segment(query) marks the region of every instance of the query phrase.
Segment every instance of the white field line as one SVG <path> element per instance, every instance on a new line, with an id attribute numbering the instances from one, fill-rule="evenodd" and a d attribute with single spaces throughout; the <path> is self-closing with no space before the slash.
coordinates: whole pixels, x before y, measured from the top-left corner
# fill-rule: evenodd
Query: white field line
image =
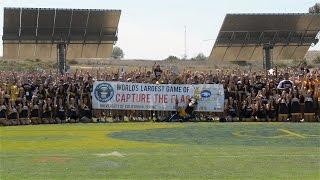
<path id="1" fill-rule="evenodd" d="M 292 136 L 294 136 L 302 138 L 306 138 L 306 137 L 297 133 L 284 129 L 278 129 L 281 131 L 291 135 Z"/>

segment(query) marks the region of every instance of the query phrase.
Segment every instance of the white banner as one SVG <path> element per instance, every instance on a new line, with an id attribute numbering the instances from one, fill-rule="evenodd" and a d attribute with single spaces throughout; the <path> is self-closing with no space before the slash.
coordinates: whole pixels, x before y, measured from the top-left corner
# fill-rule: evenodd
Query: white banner
<path id="1" fill-rule="evenodd" d="M 110 109 L 133 110 L 148 110 L 171 111 L 175 111 L 176 107 L 175 103 L 177 98 L 180 107 L 186 106 L 189 98 L 194 97 L 198 103 L 197 107 L 197 111 L 208 112 L 223 112 L 224 108 L 224 90 L 222 85 L 218 84 L 208 84 L 186 85 L 164 84 L 159 85 L 155 84 L 132 83 L 114 82 L 98 81 L 94 83 L 93 88 L 92 97 L 93 109 Z"/>

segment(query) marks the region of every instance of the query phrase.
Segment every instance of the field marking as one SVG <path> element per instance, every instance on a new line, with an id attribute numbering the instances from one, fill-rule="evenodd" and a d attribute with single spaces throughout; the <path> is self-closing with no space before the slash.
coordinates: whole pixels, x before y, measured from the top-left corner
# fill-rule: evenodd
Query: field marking
<path id="1" fill-rule="evenodd" d="M 303 134 L 304 136 L 311 137 L 320 137 L 320 135 L 316 135 L 308 134 Z"/>
<path id="2" fill-rule="evenodd" d="M 291 131 L 284 129 L 278 129 L 281 131 L 291 135 L 292 136 L 294 136 L 302 138 L 307 138 L 304 136 Z"/>
<path id="3" fill-rule="evenodd" d="M 118 151 L 114 151 L 111 153 L 107 153 L 93 154 L 99 157 L 106 157 L 110 156 L 119 157 L 123 157 L 126 155 L 121 153 L 118 152 Z"/>
<path id="4" fill-rule="evenodd" d="M 233 132 L 232 134 L 239 137 L 253 137 L 258 138 L 273 139 L 280 138 L 289 137 L 289 136 L 288 134 L 282 135 L 269 136 L 253 135 L 243 133 L 243 131 L 238 131 L 240 132 Z"/>
<path id="5" fill-rule="evenodd" d="M 58 163 L 64 163 L 64 162 L 72 160 L 74 158 L 63 156 L 65 157 L 59 156 L 43 156 L 45 157 L 40 157 L 36 159 L 33 160 L 34 163 L 47 163 L 51 162 Z"/>
<path id="6" fill-rule="evenodd" d="M 254 135 L 246 134 L 246 132 L 240 131 L 231 133 L 234 135 L 240 137 L 254 137 L 259 138 L 272 139 L 277 138 L 294 137 L 302 138 L 315 137 L 319 137 L 319 135 L 312 135 L 300 134 L 290 131 L 286 129 L 277 129 L 280 131 L 286 134 L 271 136 L 261 136 L 257 134 L 258 135 Z"/>

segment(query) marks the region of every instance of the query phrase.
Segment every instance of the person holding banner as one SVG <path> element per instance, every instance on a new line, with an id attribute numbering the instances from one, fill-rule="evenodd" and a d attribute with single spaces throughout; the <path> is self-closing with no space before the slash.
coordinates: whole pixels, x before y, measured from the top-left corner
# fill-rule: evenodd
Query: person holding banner
<path id="1" fill-rule="evenodd" d="M 176 106 L 177 110 L 176 114 L 172 115 L 169 120 L 169 122 L 173 122 L 177 121 L 184 122 L 190 121 L 191 119 L 195 118 L 195 116 L 194 112 L 197 105 L 197 102 L 195 98 L 189 98 L 186 107 L 179 107 L 178 104 L 178 99 L 176 99 Z"/>

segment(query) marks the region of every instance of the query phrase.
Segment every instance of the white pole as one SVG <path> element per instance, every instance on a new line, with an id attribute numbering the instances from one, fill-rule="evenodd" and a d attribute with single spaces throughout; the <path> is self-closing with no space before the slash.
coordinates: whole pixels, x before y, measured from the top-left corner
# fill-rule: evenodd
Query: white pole
<path id="1" fill-rule="evenodd" d="M 187 59 L 187 29 L 186 25 L 184 26 L 185 30 L 185 36 L 184 40 L 185 48 L 184 59 Z"/>

